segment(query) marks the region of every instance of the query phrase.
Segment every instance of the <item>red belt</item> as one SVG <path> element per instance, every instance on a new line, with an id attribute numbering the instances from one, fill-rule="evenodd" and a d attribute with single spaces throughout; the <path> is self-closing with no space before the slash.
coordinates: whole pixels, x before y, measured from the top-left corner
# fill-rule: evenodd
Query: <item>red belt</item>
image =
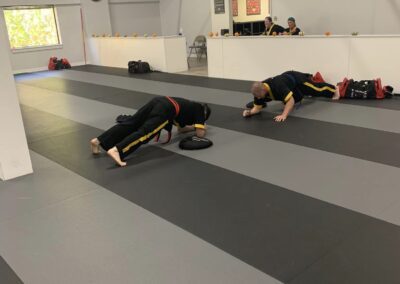
<path id="1" fill-rule="evenodd" d="M 171 102 L 174 107 L 176 112 L 176 116 L 178 116 L 180 111 L 180 107 L 178 103 L 175 100 L 168 96 L 165 97 Z"/>

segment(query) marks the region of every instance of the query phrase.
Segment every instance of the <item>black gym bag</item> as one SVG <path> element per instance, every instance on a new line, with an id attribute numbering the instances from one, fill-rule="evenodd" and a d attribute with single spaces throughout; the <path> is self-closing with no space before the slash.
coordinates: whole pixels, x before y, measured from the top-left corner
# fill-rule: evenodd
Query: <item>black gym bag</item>
<path id="1" fill-rule="evenodd" d="M 129 73 L 134 73 L 139 74 L 152 72 L 152 71 L 148 62 L 143 62 L 140 60 L 138 61 L 129 61 L 128 64 L 128 69 Z"/>

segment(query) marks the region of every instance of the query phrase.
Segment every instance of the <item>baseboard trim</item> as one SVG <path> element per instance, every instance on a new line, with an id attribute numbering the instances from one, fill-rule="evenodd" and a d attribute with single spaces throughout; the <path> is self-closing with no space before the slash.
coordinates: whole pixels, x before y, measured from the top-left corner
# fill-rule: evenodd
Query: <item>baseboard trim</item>
<path id="1" fill-rule="evenodd" d="M 47 71 L 48 69 L 48 67 L 46 66 L 41 66 L 43 67 L 38 67 L 25 69 L 15 70 L 14 69 L 13 74 L 30 73 L 43 71 Z M 72 67 L 73 66 L 76 66 L 85 65 L 85 62 L 81 61 L 83 62 L 71 62 Z"/>

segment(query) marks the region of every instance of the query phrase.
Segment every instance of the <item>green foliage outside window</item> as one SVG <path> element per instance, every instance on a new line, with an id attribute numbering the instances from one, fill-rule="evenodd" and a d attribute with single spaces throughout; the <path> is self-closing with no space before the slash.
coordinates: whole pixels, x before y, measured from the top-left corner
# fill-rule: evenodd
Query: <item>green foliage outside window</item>
<path id="1" fill-rule="evenodd" d="M 60 44 L 56 21 L 54 8 L 52 7 L 41 8 L 29 8 L 7 9 L 4 10 L 5 19 L 9 37 L 11 49 L 14 49 L 30 47 L 38 47 Z"/>

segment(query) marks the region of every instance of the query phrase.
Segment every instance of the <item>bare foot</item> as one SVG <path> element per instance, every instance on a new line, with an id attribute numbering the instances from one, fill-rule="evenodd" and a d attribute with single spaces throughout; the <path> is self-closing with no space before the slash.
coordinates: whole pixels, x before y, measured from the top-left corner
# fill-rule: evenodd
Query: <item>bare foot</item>
<path id="1" fill-rule="evenodd" d="M 127 165 L 127 163 L 122 161 L 120 157 L 120 155 L 117 148 L 115 146 L 107 151 L 107 153 L 119 166 L 123 167 Z"/>
<path id="2" fill-rule="evenodd" d="M 332 98 L 332 100 L 339 100 L 340 98 L 339 88 L 337 87 L 334 94 Z"/>
<path id="3" fill-rule="evenodd" d="M 94 155 L 96 155 L 100 153 L 100 149 L 99 147 L 100 143 L 98 139 L 96 138 L 95 138 L 90 141 L 91 150 Z"/>

